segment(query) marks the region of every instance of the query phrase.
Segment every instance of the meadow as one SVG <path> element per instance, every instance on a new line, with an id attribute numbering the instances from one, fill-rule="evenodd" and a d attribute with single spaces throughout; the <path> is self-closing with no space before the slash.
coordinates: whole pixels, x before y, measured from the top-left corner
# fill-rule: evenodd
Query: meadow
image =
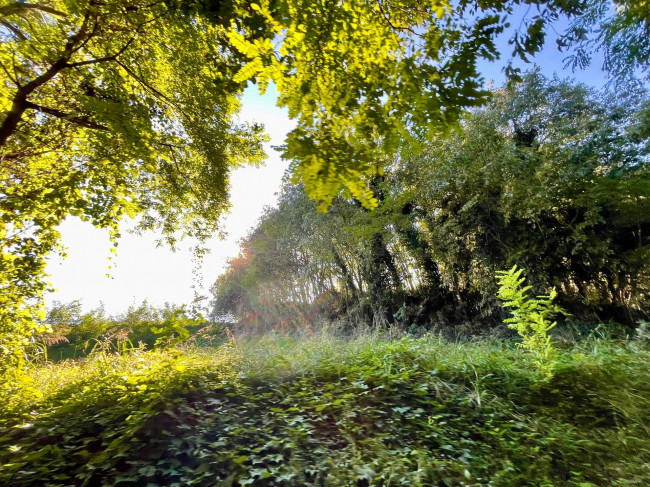
<path id="1" fill-rule="evenodd" d="M 646 0 L 43 0 L 36 2 L 0 0 L 0 487 L 483 486 L 650 487 L 650 12 Z M 66 255 L 62 226 L 71 217 L 104 231 L 116 255 L 122 232 L 154 232 L 156 243 L 177 251 L 191 241 L 195 297 L 192 304 L 130 307 L 124 315 L 108 316 L 102 306 L 87 312 L 85 289 L 69 304 L 49 303 L 51 258 Z M 264 208 L 204 297 L 201 269 L 216 237 L 225 236 L 235 171 L 263 165 L 271 146 L 287 164 L 275 205 Z M 252 87 L 285 114 L 270 127 L 285 132 L 279 145 L 242 109 Z M 585 74 L 587 84 L 576 83 L 573 72 L 593 63 L 602 65 L 602 77 Z M 245 205 L 258 205 L 267 188 L 257 187 L 247 178 Z M 159 262 L 174 300 L 181 285 L 166 262 Z M 546 73 L 534 63 L 549 46 L 559 51 Z M 77 280 L 91 291 L 91 272 L 84 268 Z M 154 302 L 162 302 L 155 288 L 137 285 Z M 149 271 L 132 263 L 133 283 Z"/>
<path id="2" fill-rule="evenodd" d="M 48 362 L 34 368 L 4 399 L 0 419 L 0 485 L 15 486 L 145 486 L 340 485 L 369 486 L 644 486 L 650 484 L 650 351 L 643 327 L 635 337 L 614 338 L 603 325 L 579 341 L 561 340 L 550 375 L 539 371 L 533 355 L 516 347 L 512 340 L 464 341 L 451 342 L 431 334 L 415 338 L 395 331 L 365 331 L 345 340 L 327 332 L 296 338 L 275 334 L 254 338 L 231 338 L 216 346 L 181 345 L 159 350 L 99 348 L 81 361 Z"/>

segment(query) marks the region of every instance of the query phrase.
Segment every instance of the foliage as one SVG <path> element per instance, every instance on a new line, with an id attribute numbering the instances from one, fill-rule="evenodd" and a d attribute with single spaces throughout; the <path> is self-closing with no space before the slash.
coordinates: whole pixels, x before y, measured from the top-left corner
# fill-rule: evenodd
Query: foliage
<path id="1" fill-rule="evenodd" d="M 565 49 L 572 47 L 572 51 L 566 61 L 573 68 L 581 68 L 590 64 L 593 52 L 602 51 L 604 56 L 604 69 L 614 75 L 614 80 L 619 83 L 634 81 L 637 73 L 646 80 L 650 80 L 650 16 L 645 0 L 621 0 L 613 3 L 601 0 L 591 0 L 585 3 L 582 14 L 574 18 L 569 28 L 558 40 L 558 48 Z M 589 36 L 595 25 L 599 25 L 595 36 Z"/>
<path id="2" fill-rule="evenodd" d="M 534 285 L 540 288 L 557 287 L 560 301 L 575 314 L 588 317 L 590 312 L 622 322 L 634 323 L 633 313 L 643 313 L 648 294 L 643 255 L 649 250 L 643 235 L 648 224 L 646 202 L 648 190 L 648 138 L 635 136 L 647 113 L 647 96 L 615 99 L 560 80 L 548 80 L 536 73 L 530 73 L 518 89 L 496 93 L 494 103 L 468 120 L 464 134 L 445 140 L 434 140 L 425 156 L 403 165 L 403 186 L 415 196 L 415 206 L 429 234 L 430 247 L 444 277 L 464 299 L 471 299 L 472 293 L 496 294 L 492 277 L 495 271 L 518 263 L 527 269 Z M 488 301 L 478 304 L 488 311 L 493 304 Z"/>
<path id="3" fill-rule="evenodd" d="M 503 55 L 497 48 L 495 39 L 508 28 L 514 56 L 528 61 L 544 46 L 548 32 L 563 18 L 576 23 L 559 35 L 558 46 L 564 49 L 577 49 L 577 55 L 584 57 L 584 41 L 605 49 L 611 54 L 605 67 L 618 76 L 621 72 L 618 66 L 626 66 L 625 70 L 647 66 L 647 53 L 637 55 L 637 44 L 647 45 L 647 19 L 644 0 L 627 0 L 612 16 L 607 12 L 610 2 L 605 0 L 532 2 L 516 0 L 477 1 L 415 0 L 384 1 L 350 0 L 335 2 L 316 0 L 263 0 L 246 7 L 244 2 L 207 1 L 193 2 L 223 21 L 229 8 L 246 17 L 255 17 L 260 21 L 230 33 L 230 43 L 248 61 L 235 76 L 236 81 L 253 80 L 263 93 L 272 80 L 279 93 L 278 105 L 288 108 L 290 118 L 297 118 L 297 127 L 289 133 L 283 148 L 284 157 L 292 162 L 292 182 L 304 184 L 306 192 L 324 212 L 342 189 L 369 208 L 377 207 L 378 200 L 367 181 L 369 176 L 382 174 L 401 150 L 417 148 L 422 142 L 456 127 L 465 109 L 482 105 L 489 99 L 476 65 L 483 59 L 494 61 Z M 519 71 L 508 64 L 506 71 L 513 79 L 518 79 Z M 520 14 L 519 27 L 511 27 L 512 20 Z M 638 42 L 625 43 L 630 38 Z"/>
<path id="4" fill-rule="evenodd" d="M 277 208 L 269 208 L 241 244 L 241 251 L 214 285 L 214 316 L 230 315 L 245 327 L 309 328 L 315 321 L 342 318 L 351 323 L 385 324 L 397 321 L 408 328 L 469 322 L 476 333 L 482 325 L 501 321 L 494 272 L 518 264 L 526 268 L 532 286 L 541 289 L 557 288 L 558 303 L 582 321 L 612 320 L 632 326 L 646 315 L 650 293 L 650 250 L 649 107 L 647 94 L 634 92 L 617 97 L 532 71 L 519 84 L 494 90 L 491 103 L 462 118 L 462 132 L 428 140 L 420 153 L 396 158 L 383 176 L 368 179 L 380 204 L 372 213 L 355 200 L 342 195 L 334 199 L 327 213 L 319 213 L 311 204 L 303 187 L 286 184 L 279 195 Z"/>
<path id="5" fill-rule="evenodd" d="M 226 39 L 226 29 L 196 18 L 191 21 L 170 11 L 163 2 L 129 1 L 52 0 L 44 4 L 0 1 L 0 64 L 2 76 L 0 86 L 0 264 L 0 363 L 20 366 L 25 340 L 42 331 L 36 327 L 34 304 L 46 287 L 45 258 L 51 251 L 60 251 L 57 227 L 67 216 L 76 216 L 96 226 L 109 229 L 113 242 L 119 235 L 119 222 L 125 217 L 139 217 L 139 229 L 158 228 L 172 246 L 179 231 L 203 241 L 216 231 L 220 215 L 228 208 L 228 171 L 245 163 L 261 161 L 262 127 L 239 125 L 234 120 L 243 86 L 232 83 L 234 55 L 220 48 L 219 39 Z"/>
<path id="6" fill-rule="evenodd" d="M 38 324 L 38 319 L 43 317 L 43 309 L 31 307 L 15 310 L 0 307 L 0 358 L 0 376 L 4 383 L 6 375 L 6 381 L 14 380 L 13 375 L 21 372 L 25 364 L 25 354 L 35 334 L 46 333 L 50 330 L 47 325 Z M 0 388 L 5 387 L 3 383 Z"/>
<path id="7" fill-rule="evenodd" d="M 509 327 L 516 330 L 523 340 L 521 346 L 536 354 L 542 367 L 548 367 L 554 356 L 554 350 L 549 332 L 558 322 L 550 322 L 556 314 L 566 314 L 562 308 L 552 302 L 557 294 L 555 289 L 552 289 L 549 295 L 532 298 L 527 294 L 533 286 L 521 286 L 525 283 L 524 269 L 517 269 L 516 265 L 507 271 L 497 271 L 497 280 L 500 286 L 498 296 L 503 302 L 503 306 L 511 309 L 512 317 L 505 320 Z"/>
<path id="8" fill-rule="evenodd" d="M 448 343 L 432 337 L 388 342 L 385 337 L 369 335 L 346 343 L 328 336 L 299 340 L 278 336 L 247 342 L 233 342 L 218 350 L 156 351 L 120 356 L 100 354 L 80 364 L 66 362 L 32 371 L 33 388 L 17 390 L 0 414 L 0 483 L 14 486 L 82 483 L 102 485 L 155 483 L 193 485 L 488 485 L 500 486 L 529 485 L 647 485 L 650 475 L 647 464 L 650 393 L 647 350 L 630 348 L 629 344 L 593 339 L 559 354 L 555 376 L 542 382 L 525 355 L 500 343 Z"/>
<path id="9" fill-rule="evenodd" d="M 206 322 L 203 317 L 185 307 L 168 304 L 163 307 L 157 308 L 150 305 L 145 301 L 138 306 L 132 306 L 124 313 L 108 316 L 102 307 L 83 312 L 79 302 L 65 303 L 55 303 L 50 307 L 43 323 L 51 326 L 52 332 L 36 336 L 37 346 L 42 347 L 47 358 L 54 361 L 83 358 L 100 351 L 121 353 L 125 348 L 147 349 L 172 347 L 188 340 L 197 345 L 208 345 L 227 341 L 227 333 L 223 324 L 214 322 Z"/>
<path id="10" fill-rule="evenodd" d="M 177 309 L 168 309 L 163 311 L 161 326 L 152 326 L 151 331 L 161 336 L 156 340 L 156 344 L 160 346 L 172 346 L 186 341 L 191 337 L 191 333 L 187 327 L 202 325 L 203 319 L 199 314 L 196 318 L 188 317 L 184 305 Z"/>

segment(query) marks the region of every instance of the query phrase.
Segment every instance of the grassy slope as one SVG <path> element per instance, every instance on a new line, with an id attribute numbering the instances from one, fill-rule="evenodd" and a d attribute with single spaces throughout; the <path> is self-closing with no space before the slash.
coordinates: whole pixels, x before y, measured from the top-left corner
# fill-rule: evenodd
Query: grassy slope
<path id="1" fill-rule="evenodd" d="M 523 352 L 493 344 L 449 344 L 434 338 L 388 342 L 368 337 L 347 343 L 325 338 L 302 341 L 271 339 L 229 344 L 216 351 L 150 352 L 122 356 L 99 355 L 80 365 L 65 363 L 32 371 L 32 385 L 13 392 L 0 414 L 0 486 L 44 485 L 201 485 L 410 485 L 574 485 L 579 486 L 650 485 L 650 353 L 627 345 L 596 340 L 561 354 L 552 380 L 543 380 Z"/>

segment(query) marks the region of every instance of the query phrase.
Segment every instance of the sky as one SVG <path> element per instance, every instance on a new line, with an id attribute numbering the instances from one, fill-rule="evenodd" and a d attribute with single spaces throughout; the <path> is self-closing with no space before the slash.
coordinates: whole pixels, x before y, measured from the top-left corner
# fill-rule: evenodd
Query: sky
<path id="1" fill-rule="evenodd" d="M 244 92 L 240 120 L 263 123 L 272 140 L 266 145 L 268 157 L 265 166 L 258 168 L 248 167 L 233 171 L 231 178 L 231 211 L 224 219 L 222 227 L 228 235 L 222 240 L 214 239 L 207 243 L 210 253 L 198 266 L 193 257 L 191 240 L 182 243 L 176 252 L 156 245 L 157 235 L 152 233 L 136 236 L 123 230 L 116 255 L 109 260 L 111 246 L 107 232 L 73 218 L 66 220 L 60 228 L 67 255 L 66 259 L 55 256 L 49 259 L 47 269 L 54 292 L 46 294 L 46 305 L 52 305 L 54 301 L 65 302 L 80 300 L 86 311 L 102 305 L 110 315 L 125 312 L 129 306 L 138 305 L 146 299 L 149 304 L 160 306 L 166 303 L 190 304 L 196 295 L 210 296 L 209 289 L 216 279 L 225 269 L 228 259 L 238 254 L 238 242 L 255 224 L 266 205 L 274 205 L 287 164 L 271 146 L 282 144 L 287 133 L 294 127 L 285 110 L 275 107 L 276 95 L 272 85 L 265 96 L 259 95 L 253 85 Z M 554 40 L 549 38 L 545 49 L 534 59 L 544 74 L 551 76 L 555 73 L 600 88 L 606 83 L 597 61 L 586 70 L 573 73 L 562 70 L 564 56 L 555 49 Z M 496 63 L 484 62 L 479 66 L 487 81 L 493 81 L 498 87 L 504 80 L 501 61 Z M 502 39 L 501 50 L 509 54 L 510 50 Z M 522 67 L 529 69 L 533 66 L 521 63 Z"/>
<path id="2" fill-rule="evenodd" d="M 107 232 L 75 218 L 68 218 L 60 228 L 64 245 L 67 249 L 67 258 L 53 257 L 49 259 L 47 268 L 52 286 L 56 291 L 46 296 L 46 304 L 51 305 L 54 301 L 65 302 L 80 300 L 86 311 L 102 305 L 109 314 L 117 314 L 126 311 L 129 306 L 140 304 L 146 299 L 149 304 L 160 306 L 165 303 L 188 304 L 193 301 L 196 289 L 200 295 L 209 295 L 209 288 L 224 269 L 228 258 L 238 255 L 238 242 L 257 221 L 265 205 L 274 205 L 283 175 L 288 165 L 271 146 L 283 144 L 286 133 L 294 127 L 284 110 L 275 107 L 276 95 L 272 88 L 265 96 L 259 95 L 256 87 L 247 89 L 242 99 L 243 105 L 239 120 L 263 123 L 271 139 L 265 146 L 268 157 L 265 165 L 259 168 L 247 167 L 235 170 L 231 176 L 231 211 L 223 220 L 223 228 L 227 233 L 225 240 L 213 239 L 207 243 L 211 253 L 199 264 L 198 277 L 194 275 L 196 267 L 191 249 L 195 242 L 188 240 L 179 244 L 179 250 L 172 252 L 166 246 L 156 247 L 157 236 L 154 232 L 138 236 L 122 230 L 116 255 L 109 260 L 111 246 Z"/>

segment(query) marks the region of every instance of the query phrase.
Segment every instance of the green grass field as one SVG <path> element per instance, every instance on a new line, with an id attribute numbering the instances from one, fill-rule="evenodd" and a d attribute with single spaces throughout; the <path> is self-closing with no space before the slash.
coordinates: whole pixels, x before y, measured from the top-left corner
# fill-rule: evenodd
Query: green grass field
<path id="1" fill-rule="evenodd" d="M 448 343 L 436 337 L 390 340 L 384 335 L 367 335 L 347 342 L 326 336 L 297 340 L 279 336 L 229 342 L 218 348 L 98 353 L 81 362 L 64 361 L 35 368 L 4 397 L 0 418 L 0 486 L 166 486 L 311 485 L 334 486 L 650 486 L 650 352 L 639 342 L 590 339 L 559 352 L 550 379 L 537 372 L 533 358 L 510 343 Z"/>

